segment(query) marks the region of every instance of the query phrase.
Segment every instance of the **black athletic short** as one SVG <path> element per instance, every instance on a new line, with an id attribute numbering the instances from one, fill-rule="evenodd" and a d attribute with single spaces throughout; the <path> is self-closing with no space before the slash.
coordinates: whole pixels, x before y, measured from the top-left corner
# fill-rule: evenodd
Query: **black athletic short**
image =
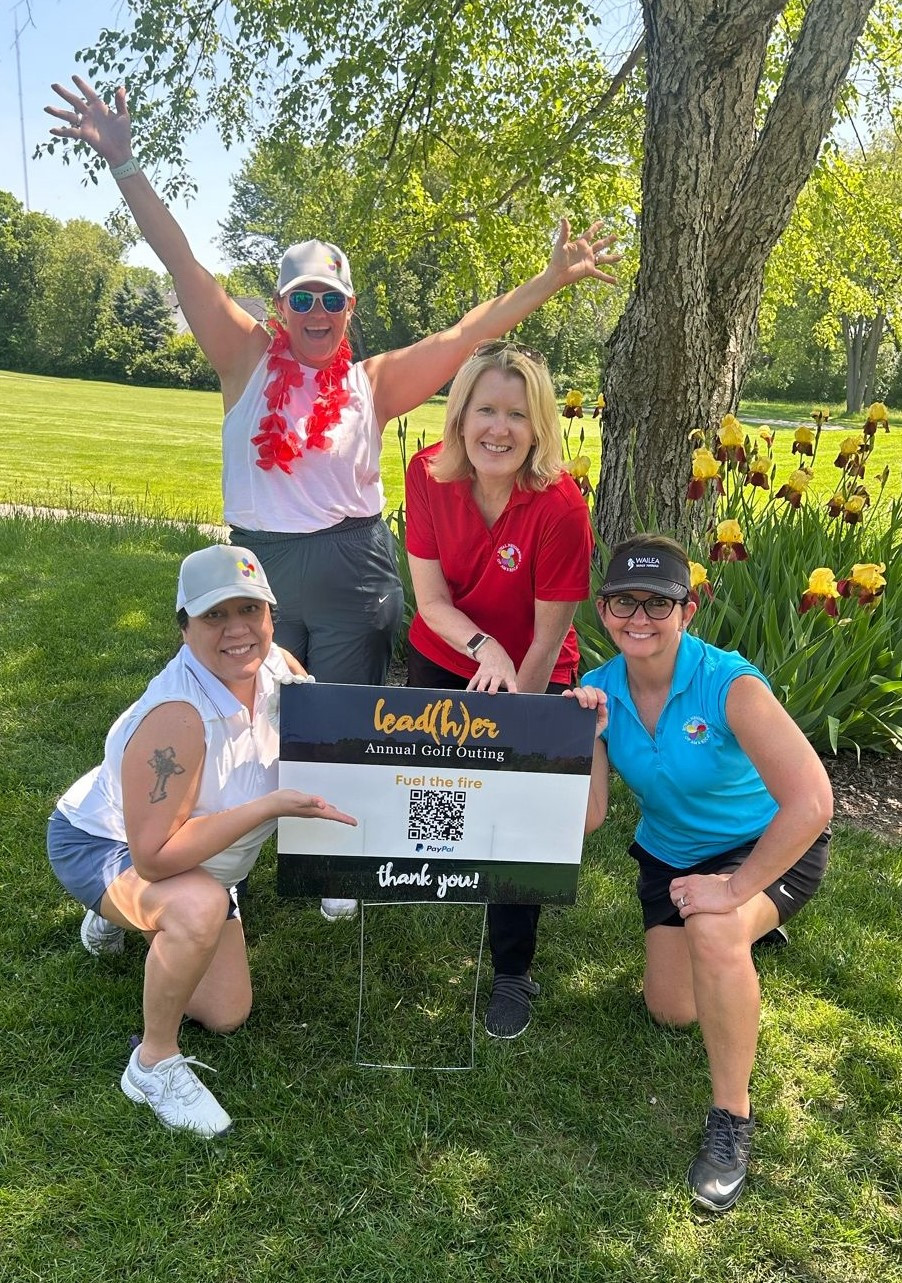
<path id="1" fill-rule="evenodd" d="M 680 868 L 661 862 L 634 841 L 628 851 L 638 863 L 637 893 L 642 907 L 645 930 L 661 925 L 681 927 L 685 923 L 670 898 L 670 883 L 677 877 L 695 874 L 704 875 L 733 872 L 748 858 L 756 843 L 747 843 L 688 867 Z M 829 826 L 797 862 L 762 892 L 773 901 L 782 924 L 802 908 L 818 889 L 826 871 L 831 833 Z"/>

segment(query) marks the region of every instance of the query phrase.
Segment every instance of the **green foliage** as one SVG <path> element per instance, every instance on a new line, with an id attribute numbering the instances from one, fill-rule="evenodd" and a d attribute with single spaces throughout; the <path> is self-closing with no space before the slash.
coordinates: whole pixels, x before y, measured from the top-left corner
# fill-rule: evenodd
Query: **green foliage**
<path id="1" fill-rule="evenodd" d="M 28 301 L 28 308 L 22 319 L 29 331 L 33 355 L 31 368 L 46 373 L 77 375 L 91 371 L 94 351 L 110 308 L 113 294 L 120 278 L 119 266 L 122 247 L 119 242 L 101 227 L 86 220 L 76 219 L 55 227 L 41 258 L 38 275 L 39 289 Z"/>
<path id="2" fill-rule="evenodd" d="M 126 241 L 83 219 L 63 224 L 44 215 L 28 214 L 9 193 L 0 192 L 0 368 L 81 377 L 96 377 L 163 386 L 218 389 L 219 381 L 191 336 L 175 336 L 173 316 L 163 294 L 162 278 L 150 269 L 128 267 L 121 262 Z"/>
<path id="3" fill-rule="evenodd" d="M 479 159 L 458 129 L 411 162 L 398 182 L 385 182 L 385 153 L 389 143 L 383 131 L 373 130 L 354 145 L 343 140 L 327 145 L 281 138 L 259 142 L 241 170 L 224 230 L 223 246 L 260 293 L 271 294 L 278 259 L 285 245 L 314 236 L 339 243 L 350 257 L 358 300 L 352 336 L 356 352 L 364 356 L 404 346 L 449 325 L 481 299 L 505 291 L 544 266 L 551 246 L 551 231 L 562 212 L 571 215 L 581 231 L 593 218 L 608 216 L 616 227 L 623 207 L 636 204 L 636 171 L 600 175 L 594 166 L 573 178 L 566 202 L 551 197 L 545 187 L 518 191 L 506 201 L 502 220 L 486 207 L 475 217 L 459 218 L 456 204 L 467 195 L 458 151 L 467 156 L 467 181 L 474 186 Z M 521 327 L 522 338 L 545 352 L 562 388 L 577 383 L 599 384 L 603 343 L 618 317 L 625 292 L 580 287 L 550 301 Z M 495 175 L 496 158 L 487 158 L 488 170 L 480 176 L 481 192 Z M 627 283 L 632 272 L 627 265 L 618 275 Z"/>
<path id="4" fill-rule="evenodd" d="M 894 500 L 867 525 L 850 526 L 831 521 L 812 503 L 796 511 L 771 505 L 755 515 L 744 529 L 748 559 L 719 565 L 710 576 L 715 597 L 702 600 L 693 627 L 704 639 L 724 648 L 739 650 L 767 675 L 777 696 L 819 751 L 875 749 L 884 752 L 902 748 L 902 656 L 898 644 L 902 631 L 902 567 L 898 564 L 902 537 L 902 502 Z M 881 563 L 886 569 L 886 589 L 874 607 L 861 606 L 856 599 L 840 599 L 838 619 L 829 617 L 819 605 L 800 616 L 799 606 L 813 569 L 829 566 L 839 580 L 848 578 L 856 564 Z M 695 550 L 703 557 L 707 547 Z"/>
<path id="5" fill-rule="evenodd" d="M 0 192 L 0 368 L 28 368 L 27 363 L 33 359 L 33 339 L 31 334 L 30 319 L 41 293 L 41 273 L 48 246 L 59 225 L 46 215 L 25 212 L 24 207 L 9 192 Z"/>
<path id="6" fill-rule="evenodd" d="M 859 448 L 845 468 L 835 470 L 836 489 L 831 508 L 810 492 L 810 479 L 797 473 L 801 491 L 782 486 L 771 467 L 767 498 L 745 484 L 748 464 L 728 458 L 724 465 L 726 494 L 719 499 L 710 488 L 703 503 L 702 530 L 693 543 L 690 555 L 707 568 L 713 598 L 702 592 L 694 626 L 703 638 L 723 648 L 739 650 L 768 676 L 777 695 L 817 749 L 824 752 L 841 748 L 888 750 L 902 748 L 902 656 L 897 639 L 902 635 L 902 569 L 898 564 L 902 537 L 902 499 L 884 500 L 887 473 L 866 487 L 865 473 L 876 476 L 875 437 L 856 433 Z M 876 565 L 886 572 L 886 588 L 872 602 L 863 605 L 855 591 L 849 597 L 816 597 L 813 608 L 800 612 L 813 570 L 828 567 L 838 581 L 849 581 L 860 565 Z M 817 431 L 812 456 L 796 456 L 799 466 L 808 465 L 813 476 L 832 467 L 840 442 Z M 752 460 L 760 449 L 763 463 L 771 463 L 761 444 L 745 439 L 745 451 Z M 742 543 L 723 543 L 738 533 L 724 528 L 724 522 L 738 523 Z M 839 607 L 836 619 L 822 610 L 829 600 Z"/>
<path id="7" fill-rule="evenodd" d="M 84 54 L 91 75 L 128 76 L 133 104 L 141 121 L 141 143 L 146 154 L 178 164 L 184 135 L 206 120 L 215 119 L 225 139 L 253 136 L 286 143 L 325 144 L 330 167 L 335 150 L 373 139 L 371 192 L 379 200 L 422 203 L 417 185 L 438 154 L 457 215 L 467 220 L 502 208 L 523 175 L 558 197 L 572 187 L 574 175 L 607 168 L 613 176 L 624 147 L 639 147 L 641 86 L 628 86 L 598 132 L 615 58 L 604 54 L 599 16 L 580 0 L 567 0 L 551 8 L 539 0 L 527 0 L 513 8 L 504 0 L 445 8 L 390 0 L 364 0 L 355 7 L 293 0 L 278 5 L 234 0 L 228 24 L 203 0 L 138 0 L 133 30 L 103 31 L 95 47 Z M 256 107 L 263 99 L 270 107 L 264 131 Z M 392 182 L 379 192 L 389 165 Z"/>
<path id="8" fill-rule="evenodd" d="M 116 319 L 123 327 L 136 331 L 140 348 L 149 351 L 155 351 L 164 346 L 168 338 L 174 333 L 175 325 L 170 308 L 167 304 L 158 280 L 153 278 L 140 286 L 128 277 L 113 297 L 113 313 Z"/>
<path id="9" fill-rule="evenodd" d="M 846 396 L 846 361 L 839 336 L 825 333 L 823 325 L 828 309 L 827 299 L 816 293 L 811 283 L 797 277 L 789 301 L 777 302 L 774 290 L 766 301 L 766 329 L 762 329 L 757 350 L 743 385 L 743 398 L 813 399 L 818 401 L 837 402 Z"/>
<path id="10" fill-rule="evenodd" d="M 836 397 L 844 395 L 847 378 L 851 409 L 858 409 L 864 399 L 887 395 L 895 355 L 891 341 L 882 338 L 885 326 L 898 348 L 902 325 L 898 303 L 902 272 L 902 242 L 899 235 L 899 206 L 902 199 L 902 150 L 894 134 L 881 134 L 870 140 L 865 151 L 861 146 L 827 149 L 798 201 L 791 220 L 768 263 L 759 354 L 747 385 L 747 394 Z M 874 326 L 878 329 L 870 346 L 860 336 L 866 340 Z"/>
<path id="11" fill-rule="evenodd" d="M 219 391 L 220 385 L 218 377 L 191 334 L 169 334 L 160 348 L 145 350 L 139 353 L 129 372 L 130 381 L 146 386 L 179 387 L 210 391 Z"/>

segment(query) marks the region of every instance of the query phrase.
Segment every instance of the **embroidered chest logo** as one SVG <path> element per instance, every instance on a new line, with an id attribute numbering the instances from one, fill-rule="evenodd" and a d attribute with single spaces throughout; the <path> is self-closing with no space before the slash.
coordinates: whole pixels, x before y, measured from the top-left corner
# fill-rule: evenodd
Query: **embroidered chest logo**
<path id="1" fill-rule="evenodd" d="M 522 559 L 522 553 L 520 549 L 516 544 L 510 543 L 506 543 L 498 547 L 496 555 L 499 566 L 506 572 L 515 572 L 520 566 Z"/>
<path id="2" fill-rule="evenodd" d="M 684 723 L 682 730 L 688 743 L 699 745 L 706 743 L 710 736 L 710 730 L 707 724 L 699 718 L 691 718 Z"/>

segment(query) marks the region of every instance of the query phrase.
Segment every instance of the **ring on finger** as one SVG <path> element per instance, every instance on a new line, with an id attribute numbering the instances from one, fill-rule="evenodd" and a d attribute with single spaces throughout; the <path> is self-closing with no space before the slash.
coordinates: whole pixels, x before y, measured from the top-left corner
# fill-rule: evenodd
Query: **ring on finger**
<path id="1" fill-rule="evenodd" d="M 685 895 L 682 895 L 678 901 L 678 907 L 682 908 L 686 905 L 687 901 Z"/>

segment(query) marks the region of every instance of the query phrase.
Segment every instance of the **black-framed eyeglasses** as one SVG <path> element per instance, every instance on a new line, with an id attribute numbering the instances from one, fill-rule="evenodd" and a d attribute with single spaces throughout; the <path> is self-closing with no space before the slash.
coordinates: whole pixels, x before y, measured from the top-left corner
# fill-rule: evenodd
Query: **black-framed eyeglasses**
<path id="1" fill-rule="evenodd" d="M 507 351 L 517 352 L 537 364 L 548 365 L 545 356 L 538 350 L 513 340 L 500 339 L 485 342 L 480 344 L 475 348 L 471 359 L 480 357 L 497 355 Z"/>
<path id="2" fill-rule="evenodd" d="M 640 605 L 649 619 L 660 620 L 668 618 L 678 604 L 685 604 L 668 597 L 654 596 L 644 600 L 640 600 L 628 594 L 604 596 L 603 600 L 613 616 L 620 619 L 628 619 L 633 617 Z"/>
<path id="3" fill-rule="evenodd" d="M 301 314 L 309 313 L 313 309 L 316 299 L 320 299 L 323 309 L 327 312 L 333 314 L 341 313 L 346 308 L 348 301 L 347 296 L 340 291 L 324 291 L 292 290 L 288 296 L 288 305 L 295 312 Z"/>

